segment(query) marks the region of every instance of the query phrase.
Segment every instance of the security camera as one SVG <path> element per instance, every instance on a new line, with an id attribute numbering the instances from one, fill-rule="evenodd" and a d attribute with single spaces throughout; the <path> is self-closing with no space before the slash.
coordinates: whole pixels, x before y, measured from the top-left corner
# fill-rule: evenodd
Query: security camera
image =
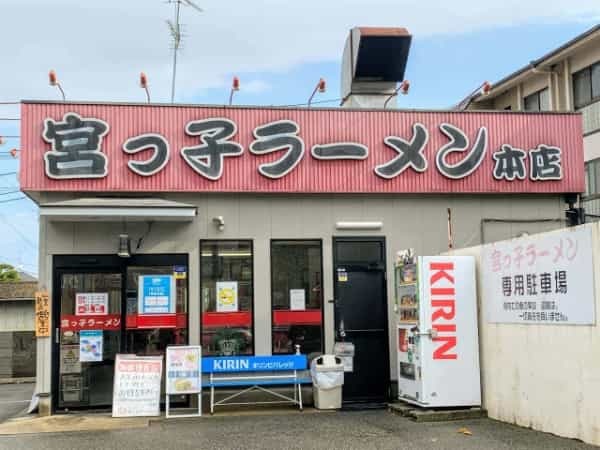
<path id="1" fill-rule="evenodd" d="M 225 224 L 223 216 L 217 216 L 212 219 L 214 224 L 217 226 L 218 230 L 222 232 L 224 230 L 225 226 Z"/>

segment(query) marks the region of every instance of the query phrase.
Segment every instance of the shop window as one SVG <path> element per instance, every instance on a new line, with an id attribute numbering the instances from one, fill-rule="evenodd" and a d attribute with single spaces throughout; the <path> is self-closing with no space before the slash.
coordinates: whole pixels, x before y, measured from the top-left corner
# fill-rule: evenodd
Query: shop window
<path id="1" fill-rule="evenodd" d="M 126 282 L 126 351 L 140 356 L 163 355 L 169 345 L 184 345 L 188 343 L 187 317 L 187 266 L 128 266 Z M 148 300 L 151 305 L 151 311 L 139 311 L 140 295 L 145 295 L 139 282 L 145 278 L 160 285 L 159 289 L 164 290 L 169 288 L 168 284 L 173 284 L 174 292 L 171 299 L 166 298 L 163 292 L 158 292 Z M 171 300 L 175 304 L 170 305 Z"/>
<path id="2" fill-rule="evenodd" d="M 322 307 L 323 303 L 322 276 L 322 246 L 320 240 L 272 240 L 271 245 L 271 274 L 272 332 L 273 354 L 287 354 L 295 352 L 295 345 L 301 345 L 300 351 L 304 354 L 323 351 Z"/>
<path id="3" fill-rule="evenodd" d="M 600 61 L 573 74 L 573 86 L 575 109 L 579 109 L 596 100 L 600 99 Z"/>
<path id="4" fill-rule="evenodd" d="M 254 351 L 253 324 L 253 261 L 252 240 L 207 240 L 201 242 L 201 255 L 200 259 L 201 273 L 201 297 L 202 307 L 201 330 L 201 340 L 204 356 L 252 355 Z"/>
<path id="5" fill-rule="evenodd" d="M 380 246 L 376 246 L 369 242 L 358 242 L 360 241 L 346 242 L 340 241 L 336 246 L 335 252 L 336 252 L 335 259 L 349 263 L 355 262 L 362 263 L 376 263 L 380 261 L 384 258 Z"/>
<path id="6" fill-rule="evenodd" d="M 595 195 L 600 193 L 600 158 L 592 160 L 585 163 L 585 178 L 586 190 L 585 195 Z"/>
<path id="7" fill-rule="evenodd" d="M 524 98 L 524 107 L 525 111 L 550 111 L 549 92 L 549 88 L 545 88 L 541 90 L 529 95 Z"/>

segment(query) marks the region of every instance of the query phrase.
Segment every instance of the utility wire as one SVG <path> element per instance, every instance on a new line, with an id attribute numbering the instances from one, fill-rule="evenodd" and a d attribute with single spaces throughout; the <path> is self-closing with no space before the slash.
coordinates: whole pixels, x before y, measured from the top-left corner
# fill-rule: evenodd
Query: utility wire
<path id="1" fill-rule="evenodd" d="M 337 99 L 332 99 L 316 101 L 311 102 L 311 105 L 316 104 L 328 103 L 337 102 L 343 99 L 339 98 L 335 98 Z M 303 106 L 307 106 L 310 104 L 306 103 L 299 103 L 299 104 L 279 105 L 282 107 L 288 107 Z"/>
<path id="2" fill-rule="evenodd" d="M 22 192 L 19 190 L 14 190 L 12 191 L 0 192 L 0 196 L 3 195 L 5 195 L 17 193 Z"/>
<path id="3" fill-rule="evenodd" d="M 0 215 L 0 219 L 3 222 L 8 226 L 26 243 L 32 248 L 37 250 L 37 246 L 14 225 L 10 222 L 2 215 Z"/>
<path id="4" fill-rule="evenodd" d="M 0 117 L 0 120 L 3 121 L 19 121 L 22 119 L 18 118 L 8 118 Z"/>
<path id="5" fill-rule="evenodd" d="M 20 104 L 20 102 L 0 102 L 0 105 L 16 105 Z"/>
<path id="6" fill-rule="evenodd" d="M 7 172 L 5 173 L 0 173 L 0 176 L 4 176 L 15 175 L 18 173 L 16 172 Z"/>

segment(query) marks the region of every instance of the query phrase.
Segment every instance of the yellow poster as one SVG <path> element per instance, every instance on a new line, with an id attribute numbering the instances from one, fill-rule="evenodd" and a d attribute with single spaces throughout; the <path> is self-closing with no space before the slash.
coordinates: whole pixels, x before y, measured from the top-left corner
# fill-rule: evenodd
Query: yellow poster
<path id="1" fill-rule="evenodd" d="M 233 281 L 216 282 L 216 312 L 238 312 L 238 282 Z"/>

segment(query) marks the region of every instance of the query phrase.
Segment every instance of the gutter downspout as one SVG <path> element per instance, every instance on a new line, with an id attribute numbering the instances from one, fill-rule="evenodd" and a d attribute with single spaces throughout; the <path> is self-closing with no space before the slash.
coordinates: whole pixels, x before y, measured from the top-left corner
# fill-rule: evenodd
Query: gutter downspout
<path id="1" fill-rule="evenodd" d="M 549 68 L 548 69 L 540 68 L 533 61 L 529 63 L 532 73 L 537 74 L 547 74 L 548 76 L 547 83 L 549 91 L 549 111 L 558 111 L 558 94 L 554 81 L 558 74 L 556 70 Z"/>

